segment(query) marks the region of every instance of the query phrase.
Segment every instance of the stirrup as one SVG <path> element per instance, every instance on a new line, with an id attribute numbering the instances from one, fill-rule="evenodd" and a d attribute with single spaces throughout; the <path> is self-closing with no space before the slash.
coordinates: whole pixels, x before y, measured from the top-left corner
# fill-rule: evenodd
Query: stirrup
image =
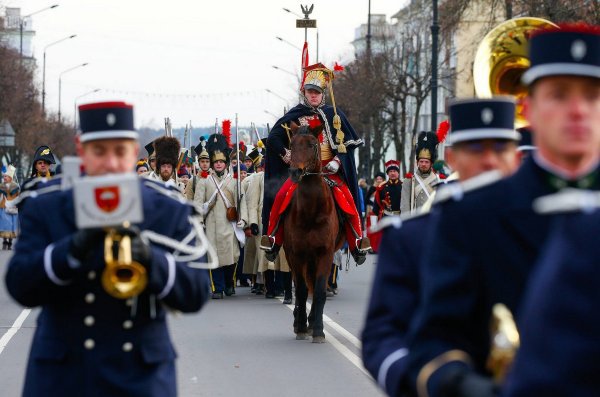
<path id="1" fill-rule="evenodd" d="M 264 235 L 261 237 L 259 249 L 266 251 L 271 251 L 274 247 L 275 243 L 275 239 L 271 236 Z"/>
<path id="2" fill-rule="evenodd" d="M 362 265 L 366 260 L 367 251 L 361 251 L 357 249 L 351 251 L 351 254 L 357 265 Z"/>
<path id="3" fill-rule="evenodd" d="M 372 249 L 370 242 L 370 240 L 368 237 L 364 237 L 360 239 L 358 239 L 357 238 L 356 243 L 357 249 L 361 252 L 366 252 Z"/>

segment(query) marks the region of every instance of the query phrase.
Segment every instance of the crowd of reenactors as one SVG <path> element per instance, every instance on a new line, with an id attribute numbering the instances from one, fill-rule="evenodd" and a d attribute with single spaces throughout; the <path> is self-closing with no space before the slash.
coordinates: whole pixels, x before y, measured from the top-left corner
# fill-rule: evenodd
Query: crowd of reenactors
<path id="1" fill-rule="evenodd" d="M 523 104 L 529 127 L 515 129 L 516 102 L 513 97 L 455 99 L 448 106 L 449 119 L 435 132 L 421 132 L 416 138 L 413 171 L 401 177 L 399 160 L 388 160 L 378 182 L 368 190 L 357 182 L 354 150 L 363 143 L 341 111 L 325 103 L 326 94 L 332 95 L 333 72 L 320 63 L 305 68 L 300 104 L 288 111 L 263 138 L 249 148 L 242 142 L 231 143 L 231 124 L 228 120 L 188 150 L 174 136 L 162 136 L 145 146 L 148 155 L 142 158 L 131 105 L 115 102 L 81 105 L 77 149 L 87 176 L 137 172 L 143 191 L 144 222 L 120 231 L 131 238 L 131 255 L 149 274 L 148 288 L 134 298 L 119 300 L 106 295 L 98 278 L 104 266 L 101 251 L 106 229 L 77 229 L 73 222 L 73 195 L 61 186 L 50 147 L 42 146 L 34 154 L 31 177 L 21 187 L 14 181 L 15 167 L 4 170 L 0 192 L 0 235 L 7 250 L 21 229 L 6 278 L 9 293 L 24 306 L 42 306 L 27 370 L 24 395 L 47 395 L 49 390 L 61 390 L 57 395 L 73 395 L 82 390 L 96 390 L 99 395 L 175 395 L 174 352 L 165 322 L 165 306 L 185 312 L 199 311 L 206 300 L 235 296 L 237 287 L 251 287 L 251 292 L 292 304 L 293 281 L 282 244 L 286 206 L 297 184 L 289 177 L 291 130 L 300 125 L 320 125 L 319 150 L 323 172 L 343 216 L 348 250 L 358 265 L 364 262 L 367 251 L 379 252 L 362 340 L 364 365 L 389 396 L 596 395 L 600 390 L 596 375 L 599 322 L 590 314 L 599 298 L 596 246 L 588 240 L 598 228 L 600 140 L 600 27 L 570 25 L 536 32 L 531 39 L 530 67 L 522 76 L 529 93 Z M 210 245 L 215 266 L 208 271 L 196 268 L 182 255 L 201 240 Z M 175 246 L 148 240 L 142 232 L 149 230 L 180 242 Z M 337 292 L 336 263 L 332 265 L 331 286 Z M 445 162 L 436 159 L 443 144 Z M 94 370 L 102 362 L 106 370 Z"/>

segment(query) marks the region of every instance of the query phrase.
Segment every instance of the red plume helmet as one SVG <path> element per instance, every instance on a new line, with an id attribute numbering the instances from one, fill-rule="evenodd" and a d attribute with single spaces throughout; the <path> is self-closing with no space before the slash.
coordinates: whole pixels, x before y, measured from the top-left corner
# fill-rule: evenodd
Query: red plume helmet
<path id="1" fill-rule="evenodd" d="M 344 70 L 344 66 L 341 65 L 336 62 L 335 62 L 333 70 L 337 72 L 342 71 Z"/>
<path id="2" fill-rule="evenodd" d="M 222 133 L 226 140 L 227 145 L 228 147 L 232 147 L 231 140 L 231 121 L 226 119 L 227 120 L 223 120 L 222 125 Z"/>
<path id="3" fill-rule="evenodd" d="M 436 132 L 439 144 L 445 140 L 450 129 L 450 125 L 448 120 L 445 120 L 440 123 Z"/>

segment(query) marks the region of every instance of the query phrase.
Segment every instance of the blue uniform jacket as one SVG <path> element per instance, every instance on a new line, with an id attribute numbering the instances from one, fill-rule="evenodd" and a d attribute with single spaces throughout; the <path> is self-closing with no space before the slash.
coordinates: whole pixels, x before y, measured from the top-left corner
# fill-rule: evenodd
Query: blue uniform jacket
<path id="1" fill-rule="evenodd" d="M 600 361 L 600 320 L 597 315 L 600 302 L 600 247 L 597 243 L 597 237 L 600 233 L 600 213 L 597 209 L 592 215 L 577 213 L 559 217 L 535 272 L 523 305 L 520 333 L 521 345 L 506 385 L 505 395 L 513 397 L 520 396 L 570 396 L 587 397 L 598 396 L 600 392 Z"/>
<path id="2" fill-rule="evenodd" d="M 383 233 L 365 326 L 362 333 L 362 355 L 365 366 L 383 389 L 391 396 L 400 395 L 401 384 L 406 373 L 406 357 L 408 353 L 406 339 L 410 324 L 419 302 L 419 277 L 418 264 L 424 249 L 424 238 L 430 216 L 426 214 L 405 221 L 399 226 L 392 226 L 385 228 Z"/>
<path id="3" fill-rule="evenodd" d="M 466 194 L 461 200 L 442 203 L 432 210 L 421 276 L 422 292 L 422 304 L 417 313 L 409 338 L 410 384 L 415 391 L 426 387 L 431 397 L 438 396 L 442 385 L 454 371 L 469 367 L 480 373 L 486 373 L 485 364 L 489 351 L 489 326 L 493 304 L 504 303 L 518 318 L 524 291 L 535 262 L 548 233 L 550 216 L 536 214 L 532 208 L 532 202 L 536 198 L 556 191 L 548 182 L 548 173 L 536 164 L 533 158 L 528 158 L 513 176 Z M 419 372 L 429 363 L 430 375 L 418 379 Z"/>
<path id="4" fill-rule="evenodd" d="M 47 193 L 29 198 L 20 209 L 22 231 L 6 274 L 7 288 L 12 297 L 24 306 L 32 307 L 41 306 L 28 364 L 23 396 L 176 396 L 175 354 L 169 335 L 166 322 L 166 307 L 185 312 L 197 312 L 208 298 L 209 282 L 207 271 L 191 268 L 186 263 L 176 262 L 173 255 L 163 247 L 152 244 L 153 269 L 146 290 L 135 299 L 121 300 L 109 296 L 102 288 L 100 278 L 104 267 L 103 242 L 93 249 L 93 261 L 75 269 L 68 265 L 67 255 L 72 235 L 76 231 L 72 190 Z M 192 230 L 188 219 L 193 209 L 147 186 L 149 181 L 142 181 L 144 220 L 139 226 L 141 230 L 150 230 L 182 241 Z"/>

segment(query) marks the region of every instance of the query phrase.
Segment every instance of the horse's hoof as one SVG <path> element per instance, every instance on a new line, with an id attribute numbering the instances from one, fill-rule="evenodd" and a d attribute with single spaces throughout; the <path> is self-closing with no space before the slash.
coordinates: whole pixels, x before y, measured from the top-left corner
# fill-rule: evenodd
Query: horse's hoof
<path id="1" fill-rule="evenodd" d="M 297 333 L 296 336 L 296 340 L 306 340 L 308 339 L 308 335 L 305 333 Z"/>
<path id="2" fill-rule="evenodd" d="M 313 336 L 312 339 L 312 343 L 325 343 L 325 336 Z"/>

